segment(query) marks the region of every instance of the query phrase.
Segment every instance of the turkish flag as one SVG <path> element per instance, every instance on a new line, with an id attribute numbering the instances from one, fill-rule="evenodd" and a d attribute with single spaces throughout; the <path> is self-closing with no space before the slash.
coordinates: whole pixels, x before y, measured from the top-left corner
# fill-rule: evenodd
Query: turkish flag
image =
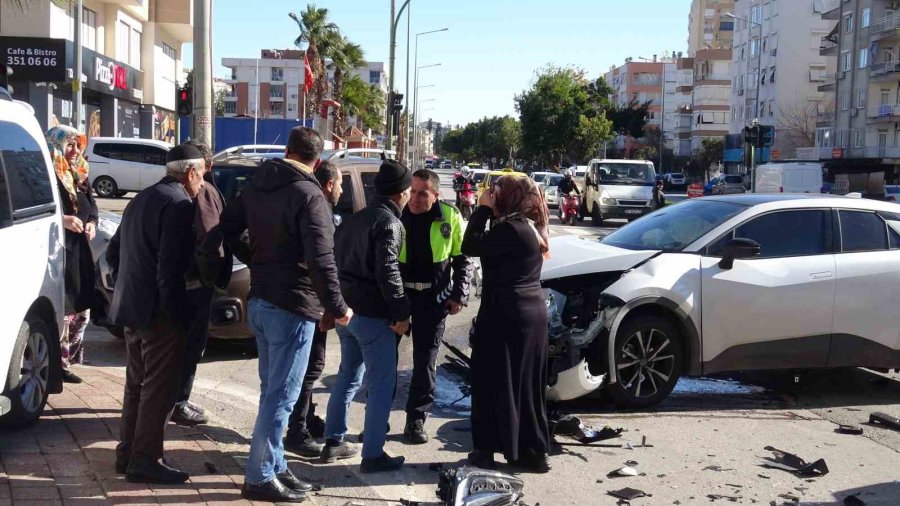
<path id="1" fill-rule="evenodd" d="M 310 89 L 312 89 L 314 85 L 314 80 L 315 78 L 308 59 L 306 54 L 304 54 L 304 68 L 305 74 L 304 89 L 304 93 L 308 93 Z"/>

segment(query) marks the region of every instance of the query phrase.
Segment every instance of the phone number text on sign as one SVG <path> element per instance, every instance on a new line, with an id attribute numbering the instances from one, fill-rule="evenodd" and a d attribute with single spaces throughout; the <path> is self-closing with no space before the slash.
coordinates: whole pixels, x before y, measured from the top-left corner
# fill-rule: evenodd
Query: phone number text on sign
<path id="1" fill-rule="evenodd" d="M 57 82 L 66 80 L 66 41 L 59 39 L 51 39 L 28 37 L 8 37 L 0 36 L 0 64 L 5 64 L 13 70 L 12 79 L 16 81 L 34 81 Z"/>
<path id="2" fill-rule="evenodd" d="M 56 66 L 58 60 L 54 57 L 33 57 L 9 56 L 7 58 L 6 64 L 11 65 L 48 66 Z"/>

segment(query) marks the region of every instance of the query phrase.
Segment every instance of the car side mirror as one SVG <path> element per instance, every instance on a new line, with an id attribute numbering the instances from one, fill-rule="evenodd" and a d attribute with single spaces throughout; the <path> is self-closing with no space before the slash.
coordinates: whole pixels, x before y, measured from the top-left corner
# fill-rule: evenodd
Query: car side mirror
<path id="1" fill-rule="evenodd" d="M 734 259 L 744 259 L 756 257 L 760 254 L 761 248 L 759 243 L 753 240 L 744 238 L 733 238 L 725 245 L 723 257 L 718 266 L 724 270 L 729 270 L 733 268 Z"/>

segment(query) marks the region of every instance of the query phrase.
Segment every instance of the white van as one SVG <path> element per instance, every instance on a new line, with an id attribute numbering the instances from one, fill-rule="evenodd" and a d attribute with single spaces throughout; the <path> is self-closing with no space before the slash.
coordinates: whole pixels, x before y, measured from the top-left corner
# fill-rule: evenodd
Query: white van
<path id="1" fill-rule="evenodd" d="M 165 176 L 166 155 L 172 146 L 162 141 L 144 139 L 97 137 L 90 139 L 85 157 L 89 161 L 93 187 L 98 197 L 107 198 L 119 197 L 131 191 L 137 192 L 156 183 Z"/>
<path id="2" fill-rule="evenodd" d="M 61 209 L 56 180 L 44 135 L 29 105 L 12 100 L 7 90 L 0 85 L 0 245 L 0 267 L 5 286 L 0 292 L 0 306 L 3 316 L 0 320 L 0 397 L 0 425 L 8 427 L 23 427 L 35 422 L 42 413 L 49 394 L 62 391 L 60 344 L 64 307 L 64 251 Z"/>
<path id="3" fill-rule="evenodd" d="M 589 162 L 583 185 L 584 216 L 591 216 L 594 226 L 602 226 L 604 221 L 611 218 L 633 220 L 653 211 L 652 202 L 653 189 L 656 184 L 656 174 L 652 162 L 640 160 L 608 159 L 594 159 Z"/>
<path id="4" fill-rule="evenodd" d="M 821 193 L 823 184 L 822 164 L 813 162 L 788 162 L 790 163 L 766 164 L 761 165 L 756 168 L 756 176 L 755 193 Z"/>

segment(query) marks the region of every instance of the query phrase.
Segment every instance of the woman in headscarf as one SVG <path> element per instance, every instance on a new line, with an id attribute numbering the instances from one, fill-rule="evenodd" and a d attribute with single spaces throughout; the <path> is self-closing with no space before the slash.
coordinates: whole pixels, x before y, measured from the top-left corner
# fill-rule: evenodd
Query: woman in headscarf
<path id="1" fill-rule="evenodd" d="M 494 468 L 494 453 L 502 453 L 511 465 L 533 472 L 548 472 L 550 436 L 545 404 L 545 390 L 547 385 L 548 325 L 546 304 L 540 282 L 543 261 L 548 255 L 548 213 L 542 192 L 529 177 L 504 176 L 484 192 L 468 224 L 462 247 L 463 255 L 480 257 L 483 271 L 483 295 L 473 334 L 471 366 L 472 402 L 471 420 L 474 451 L 469 456 L 470 463 L 478 467 Z M 487 220 L 492 220 L 490 230 L 486 231 Z"/>
<path id="2" fill-rule="evenodd" d="M 89 242 L 95 237 L 98 218 L 98 210 L 91 191 L 88 164 L 82 155 L 87 144 L 87 137 L 70 126 L 60 125 L 48 130 L 46 137 L 55 171 L 62 203 L 66 255 L 65 278 L 66 291 L 65 310 L 65 326 L 62 337 L 61 352 L 64 382 L 80 383 L 81 379 L 69 370 L 69 365 L 84 363 L 84 333 L 90 317 L 90 307 L 94 304 L 95 274 L 93 259 Z"/>

